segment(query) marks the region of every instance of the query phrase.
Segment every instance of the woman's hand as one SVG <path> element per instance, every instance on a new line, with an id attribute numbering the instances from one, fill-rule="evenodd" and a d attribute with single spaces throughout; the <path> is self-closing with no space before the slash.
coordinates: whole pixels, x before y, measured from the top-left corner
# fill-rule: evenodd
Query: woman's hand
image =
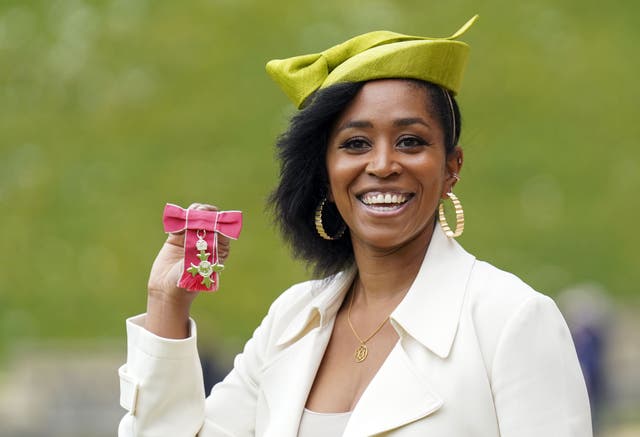
<path id="1" fill-rule="evenodd" d="M 145 328 L 156 335 L 167 338 L 185 338 L 189 336 L 189 317 L 191 304 L 199 292 L 187 291 L 177 286 L 178 281 L 183 271 L 184 244 L 185 232 L 174 234 L 170 234 L 158 254 L 152 266 L 148 284 L 148 294 L 147 313 L 145 321 Z M 218 254 L 222 264 L 229 255 L 230 239 L 222 235 L 218 235 Z M 194 209 L 214 211 L 219 210 L 215 206 L 195 203 L 188 207 Z"/>

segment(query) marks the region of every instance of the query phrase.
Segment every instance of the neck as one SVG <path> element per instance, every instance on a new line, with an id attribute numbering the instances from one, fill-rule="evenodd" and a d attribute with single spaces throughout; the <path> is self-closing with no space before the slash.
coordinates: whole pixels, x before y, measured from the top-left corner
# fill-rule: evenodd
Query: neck
<path id="1" fill-rule="evenodd" d="M 413 282 L 420 268 L 433 234 L 433 227 L 429 226 L 426 230 L 414 239 L 400 247 L 389 249 L 381 249 L 365 245 L 354 239 L 353 243 L 355 260 L 358 270 L 357 286 L 359 295 L 356 299 L 362 301 L 365 306 L 396 305 L 401 301 Z"/>

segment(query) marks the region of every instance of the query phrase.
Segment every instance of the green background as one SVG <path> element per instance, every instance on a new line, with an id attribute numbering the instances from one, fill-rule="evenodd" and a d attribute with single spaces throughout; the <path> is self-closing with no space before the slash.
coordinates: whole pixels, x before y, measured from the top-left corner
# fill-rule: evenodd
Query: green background
<path id="1" fill-rule="evenodd" d="M 465 207 L 466 227 L 461 242 L 472 253 L 518 275 L 539 290 L 551 295 L 577 282 L 594 281 L 603 285 L 614 299 L 624 304 L 635 302 L 640 276 L 636 222 L 640 184 L 638 52 L 640 3 L 632 1 L 445 1 L 250 1 L 246 0 L 140 1 L 0 1 L 0 357 L 22 341 L 37 339 L 98 339 L 120 337 L 124 345 L 124 319 L 145 309 L 145 287 L 151 262 L 164 239 L 160 217 L 165 201 L 184 206 L 197 200 L 244 211 L 245 225 L 240 240 L 234 243 L 219 293 L 199 297 L 194 306 L 203 345 L 216 344 L 235 349 L 246 340 L 273 300 L 286 286 L 310 276 L 302 264 L 292 261 L 265 210 L 266 197 L 274 185 L 278 170 L 273 151 L 273 142 L 294 110 L 263 70 L 268 59 L 319 51 L 354 35 L 379 28 L 427 36 L 448 36 L 477 12 L 481 20 L 463 37 L 473 48 L 459 101 L 464 117 L 462 141 L 467 159 L 456 191 Z"/>

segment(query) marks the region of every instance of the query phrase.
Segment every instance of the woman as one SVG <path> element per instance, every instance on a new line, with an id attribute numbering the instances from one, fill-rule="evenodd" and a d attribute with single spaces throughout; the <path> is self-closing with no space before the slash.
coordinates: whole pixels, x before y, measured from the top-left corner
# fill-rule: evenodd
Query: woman
<path id="1" fill-rule="evenodd" d="M 461 120 L 453 95 L 458 91 L 468 46 L 455 40 L 473 23 L 473 19 L 448 39 L 426 39 L 378 31 L 362 35 L 317 55 L 308 55 L 269 63 L 267 70 L 300 109 L 278 144 L 282 167 L 280 183 L 272 198 L 279 225 L 296 253 L 329 277 L 295 285 L 279 297 L 234 364 L 234 370 L 204 398 L 195 341 L 196 325 L 189 321 L 189 309 L 195 295 L 175 287 L 181 268 L 183 236 L 171 234 L 151 269 L 147 314 L 128 320 L 128 363 L 121 368 L 121 402 L 129 411 L 120 424 L 119 435 L 208 436 L 508 436 L 591 436 L 587 396 L 569 332 L 553 301 L 531 289 L 515 277 L 474 258 L 451 238 L 462 230 L 462 211 L 452 190 L 459 178 L 464 156 L 458 144 Z M 440 200 L 453 199 L 458 218 L 455 232 L 436 216 Z M 192 207 L 206 209 L 215 207 L 197 204 Z"/>

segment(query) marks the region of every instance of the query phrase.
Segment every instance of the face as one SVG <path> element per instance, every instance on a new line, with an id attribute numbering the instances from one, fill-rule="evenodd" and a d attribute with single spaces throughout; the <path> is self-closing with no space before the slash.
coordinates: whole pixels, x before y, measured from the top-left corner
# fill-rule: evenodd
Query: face
<path id="1" fill-rule="evenodd" d="M 431 111 L 426 90 L 410 82 L 399 80 L 379 80 L 366 83 L 356 97 L 345 109 L 333 127 L 329 138 L 326 160 L 329 183 L 329 200 L 334 202 L 350 230 L 354 244 L 383 250 L 396 249 L 413 241 L 429 241 L 433 229 L 438 202 L 456 181 L 452 174 L 459 172 L 462 155 L 458 148 L 447 156 L 444 144 L 444 134 L 437 118 Z"/>

